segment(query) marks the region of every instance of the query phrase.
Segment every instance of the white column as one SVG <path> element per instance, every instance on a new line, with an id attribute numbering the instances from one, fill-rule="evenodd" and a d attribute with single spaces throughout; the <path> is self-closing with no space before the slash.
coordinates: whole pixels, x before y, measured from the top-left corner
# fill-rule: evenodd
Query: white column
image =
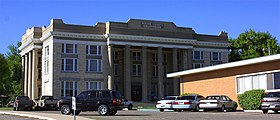
<path id="1" fill-rule="evenodd" d="M 25 69 L 25 65 L 24 67 L 25 63 L 25 59 L 23 54 L 22 58 L 22 62 L 21 60 L 22 64 L 22 71 L 21 84 L 21 95 L 24 95 L 24 76 L 25 78 L 24 74 L 25 75 L 24 71 Z"/>
<path id="2" fill-rule="evenodd" d="M 25 56 L 24 59 L 25 57 L 24 66 L 25 66 L 24 71 L 24 95 L 26 95 L 27 97 L 28 93 L 28 52 L 27 55 L 23 55 Z"/>
<path id="3" fill-rule="evenodd" d="M 32 95 L 32 71 L 33 73 L 32 66 L 32 52 L 29 52 L 28 55 L 29 58 L 27 59 L 29 59 L 28 64 L 28 95 L 31 99 Z"/>
<path id="4" fill-rule="evenodd" d="M 108 71 L 108 89 L 112 90 L 114 86 L 113 75 L 113 60 L 112 55 L 113 51 L 112 50 L 113 46 L 112 45 L 108 45 L 108 63 L 109 61 L 108 68 L 109 66 Z"/>
<path id="5" fill-rule="evenodd" d="M 157 52 L 158 50 L 158 98 L 163 98 L 164 96 L 163 81 L 163 63 L 162 65 L 163 61 L 163 57 L 162 48 L 160 47 L 159 46 Z"/>
<path id="6" fill-rule="evenodd" d="M 173 72 L 177 72 L 178 70 L 178 65 L 177 54 L 177 50 L 175 47 L 173 50 L 172 48 L 173 62 Z M 179 95 L 179 88 L 180 90 L 179 85 L 179 79 L 177 78 L 173 78 L 173 94 L 175 95 Z"/>
<path id="7" fill-rule="evenodd" d="M 38 96 L 37 79 L 38 81 L 37 75 L 38 71 L 37 66 L 38 61 L 37 63 L 38 60 L 37 59 L 38 55 L 37 57 L 37 50 L 32 50 L 33 54 L 32 52 L 32 87 L 31 85 L 32 89 L 32 95 L 31 99 L 36 99 Z"/>
<path id="8" fill-rule="evenodd" d="M 148 72 L 147 67 L 147 47 L 143 46 L 142 49 L 142 101 L 145 102 L 148 100 L 147 91 L 148 91 L 147 88 L 148 90 L 147 81 L 147 70 Z"/>
<path id="9" fill-rule="evenodd" d="M 125 96 L 127 99 L 131 100 L 131 65 L 130 50 L 130 46 L 126 45 L 125 48 L 125 66 L 124 70 L 125 70 L 124 72 L 125 80 L 124 84 Z"/>

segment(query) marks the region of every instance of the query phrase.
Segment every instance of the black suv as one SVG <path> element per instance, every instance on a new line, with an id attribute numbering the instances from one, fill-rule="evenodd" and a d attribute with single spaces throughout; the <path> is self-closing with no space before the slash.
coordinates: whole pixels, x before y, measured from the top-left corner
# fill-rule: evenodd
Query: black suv
<path id="1" fill-rule="evenodd" d="M 112 90 L 87 90 L 89 91 L 85 91 L 81 92 L 77 97 L 76 95 L 76 109 L 75 114 L 77 115 L 82 111 L 98 111 L 99 115 L 115 115 L 117 112 L 117 110 L 122 110 L 122 102 L 121 95 L 118 91 Z M 71 109 L 72 103 L 71 97 L 67 97 L 69 98 L 65 98 L 61 99 L 58 103 L 58 107 L 60 108 L 62 114 L 64 114 L 68 115 L 72 113 L 73 115 L 73 110 Z"/>
<path id="2" fill-rule="evenodd" d="M 268 113 L 268 110 L 272 110 L 276 113 L 278 113 L 278 112 L 280 109 L 280 92 L 270 92 L 265 95 L 265 96 L 261 101 L 261 109 L 265 115 L 266 114 Z"/>

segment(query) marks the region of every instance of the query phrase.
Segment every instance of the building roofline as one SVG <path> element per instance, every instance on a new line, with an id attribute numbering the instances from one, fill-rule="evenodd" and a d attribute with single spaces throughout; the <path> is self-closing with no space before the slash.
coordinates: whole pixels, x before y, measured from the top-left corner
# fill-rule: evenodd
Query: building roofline
<path id="1" fill-rule="evenodd" d="M 223 69 L 227 69 L 230 68 L 243 66 L 248 65 L 260 63 L 271 61 L 278 60 L 280 60 L 280 54 L 277 54 L 275 55 L 266 56 L 262 57 L 256 58 L 234 62 L 222 64 L 202 68 L 187 70 L 176 72 L 168 74 L 167 75 L 168 78 L 177 78 L 186 75 L 188 75 L 200 73 L 214 71 Z"/>

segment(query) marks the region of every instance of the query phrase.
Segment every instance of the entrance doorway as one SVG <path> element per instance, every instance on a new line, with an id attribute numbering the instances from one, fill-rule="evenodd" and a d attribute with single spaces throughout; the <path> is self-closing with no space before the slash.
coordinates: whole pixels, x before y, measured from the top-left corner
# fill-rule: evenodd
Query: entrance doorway
<path id="1" fill-rule="evenodd" d="M 139 85 L 135 86 L 137 85 L 133 86 L 132 87 L 132 91 L 131 95 L 132 93 L 131 97 L 132 95 L 132 100 L 135 101 L 141 101 L 142 97 L 142 86 Z"/>

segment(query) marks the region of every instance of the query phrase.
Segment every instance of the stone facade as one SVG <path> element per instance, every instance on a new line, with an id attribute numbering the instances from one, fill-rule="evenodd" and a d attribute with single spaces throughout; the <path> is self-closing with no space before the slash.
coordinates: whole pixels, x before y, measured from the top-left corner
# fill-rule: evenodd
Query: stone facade
<path id="1" fill-rule="evenodd" d="M 20 48 L 23 61 L 23 94 L 29 96 L 34 99 L 41 95 L 52 95 L 57 98 L 70 95 L 71 96 L 76 95 L 82 91 L 89 89 L 112 89 L 120 91 L 124 97 L 137 101 L 149 101 L 169 95 L 179 95 L 179 79 L 175 78 L 170 79 L 166 78 L 166 74 L 169 73 L 193 68 L 193 63 L 200 63 L 204 66 L 208 66 L 227 62 L 228 57 L 227 52 L 228 42 L 227 33 L 222 32 L 218 35 L 207 35 L 197 34 L 192 28 L 178 27 L 173 22 L 153 21 L 149 20 L 131 19 L 127 22 L 116 22 L 98 23 L 94 26 L 86 26 L 66 24 L 60 19 L 53 19 L 48 27 L 35 27 L 28 29 L 22 39 L 22 45 Z M 203 52 L 203 59 L 193 59 L 193 51 L 198 51 Z M 211 52 L 215 52 L 215 60 L 211 60 Z M 35 66 L 39 66 L 37 70 Z"/>

